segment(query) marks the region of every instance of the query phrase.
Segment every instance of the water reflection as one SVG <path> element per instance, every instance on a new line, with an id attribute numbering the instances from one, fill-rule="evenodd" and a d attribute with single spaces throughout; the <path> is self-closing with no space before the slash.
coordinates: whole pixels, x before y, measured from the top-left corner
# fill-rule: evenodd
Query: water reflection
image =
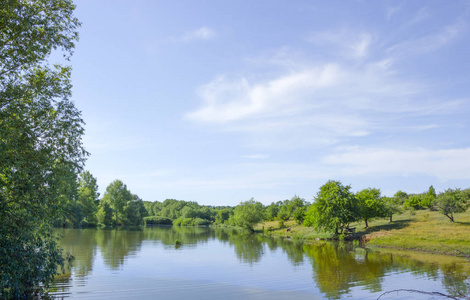
<path id="1" fill-rule="evenodd" d="M 354 292 L 358 289 L 367 291 L 367 295 L 375 295 L 374 298 L 383 291 L 390 290 L 386 278 L 392 274 L 406 273 L 416 277 L 442 283 L 441 291 L 449 293 L 467 292 L 469 286 L 466 282 L 469 274 L 469 264 L 462 260 L 449 259 L 445 261 L 418 259 L 414 257 L 368 250 L 355 246 L 351 243 L 335 243 L 319 242 L 312 245 L 304 245 L 299 242 L 271 238 L 260 235 L 251 235 L 232 229 L 188 227 L 160 227 L 135 230 L 64 229 L 59 232 L 64 235 L 61 244 L 63 248 L 75 256 L 73 271 L 65 272 L 51 291 L 63 296 L 71 286 L 86 286 L 96 264 L 103 264 L 110 272 L 118 272 L 126 268 L 125 262 L 132 257 L 138 257 L 144 249 L 166 249 L 170 256 L 179 255 L 190 261 L 190 255 L 200 246 L 215 243 L 228 246 L 240 264 L 245 264 L 253 268 L 267 268 L 266 275 L 273 266 L 262 266 L 265 254 L 282 253 L 275 258 L 287 260 L 291 266 L 302 269 L 306 265 L 310 270 L 310 278 L 296 278 L 291 280 L 293 285 L 305 283 L 311 293 L 320 293 L 322 298 L 339 299 Z M 268 289 L 281 289 L 280 285 L 283 281 L 282 274 L 271 274 L 272 284 L 268 285 L 270 278 L 262 278 Z M 175 249 L 175 240 L 182 241 L 182 246 Z M 283 262 L 277 259 L 274 263 L 282 267 Z M 287 287 L 293 292 L 296 287 Z M 307 288 L 302 286 L 303 293 Z M 239 276 L 244 276 L 242 271 Z"/>

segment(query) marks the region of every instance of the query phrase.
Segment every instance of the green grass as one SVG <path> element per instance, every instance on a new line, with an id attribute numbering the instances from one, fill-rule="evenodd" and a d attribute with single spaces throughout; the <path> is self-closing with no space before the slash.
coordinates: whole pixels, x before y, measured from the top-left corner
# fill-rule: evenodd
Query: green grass
<path id="1" fill-rule="evenodd" d="M 450 222 L 448 218 L 436 211 L 424 210 L 419 210 L 414 216 L 407 212 L 401 215 L 394 216 L 392 224 L 388 219 L 381 219 L 369 221 L 369 228 L 364 228 L 364 222 L 351 223 L 351 227 L 356 227 L 356 232 L 353 237 L 364 241 L 368 247 L 376 247 L 401 250 L 408 250 L 419 251 L 449 255 L 459 255 L 463 253 L 470 255 L 470 211 L 460 214 L 455 214 L 455 223 Z M 293 220 L 285 222 L 285 227 L 281 228 L 278 221 L 259 223 L 255 228 L 258 231 L 263 231 L 264 227 L 264 234 L 276 237 L 288 237 L 308 241 L 318 239 L 328 239 L 333 237 L 330 233 L 316 232 L 311 228 L 296 224 Z M 291 227 L 291 231 L 286 233 L 286 227 Z"/>
<path id="2" fill-rule="evenodd" d="M 408 213 L 398 216 L 392 224 L 380 219 L 370 223 L 370 228 L 359 232 L 369 246 L 381 247 L 397 249 L 403 249 L 416 250 L 435 253 L 456 255 L 462 252 L 470 255 L 470 212 L 455 215 L 456 222 L 452 223 L 448 218 L 438 212 L 426 210 L 418 211 L 413 217 Z"/>

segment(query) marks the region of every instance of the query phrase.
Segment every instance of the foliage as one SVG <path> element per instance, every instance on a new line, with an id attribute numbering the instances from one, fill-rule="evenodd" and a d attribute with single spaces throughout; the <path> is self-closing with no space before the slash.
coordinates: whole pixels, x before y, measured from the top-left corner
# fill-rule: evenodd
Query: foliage
<path id="1" fill-rule="evenodd" d="M 394 197 L 383 197 L 382 199 L 384 207 L 384 213 L 383 211 L 384 216 L 389 217 L 391 223 L 393 221 L 392 219 L 393 215 L 402 213 L 402 211 L 401 207 L 397 201 L 398 200 Z"/>
<path id="2" fill-rule="evenodd" d="M 62 49 L 68 58 L 71 54 L 78 36 L 77 29 L 80 23 L 73 15 L 74 6 L 70 0 L 56 1 L 37 0 L 32 1 L 5 0 L 0 2 L 0 218 L 0 298 L 25 298 L 41 285 L 47 286 L 56 274 L 57 266 L 63 263 L 61 252 L 52 233 L 51 223 L 63 213 L 64 205 L 74 195 L 70 188 L 76 181 L 76 176 L 82 168 L 87 152 L 82 148 L 83 122 L 71 99 L 70 67 L 57 66 L 49 67 L 46 60 L 53 49 Z"/>
<path id="3" fill-rule="evenodd" d="M 97 180 L 89 171 L 85 171 L 80 174 L 78 186 L 78 199 L 80 203 L 83 208 L 83 212 L 85 220 L 88 224 L 97 224 L 96 214 L 98 207 L 97 205 L 99 196 L 98 189 Z"/>
<path id="4" fill-rule="evenodd" d="M 410 196 L 406 193 L 400 190 L 396 192 L 394 196 L 395 202 L 399 204 L 399 205 L 403 205 L 409 197 Z"/>
<path id="5" fill-rule="evenodd" d="M 454 222 L 454 213 L 461 213 L 466 211 L 469 205 L 469 200 L 465 195 L 460 189 L 448 189 L 444 192 L 439 194 L 436 200 L 436 205 L 439 209 L 440 212 L 451 220 L 451 222 Z"/>
<path id="6" fill-rule="evenodd" d="M 128 202 L 133 200 L 133 196 L 124 183 L 120 180 L 115 180 L 109 184 L 104 195 L 103 199 L 101 200 L 101 204 L 108 203 L 112 209 L 114 214 L 113 219 L 114 223 L 122 225 L 126 223 L 126 214 L 125 209 Z"/>
<path id="7" fill-rule="evenodd" d="M 97 219 L 98 223 L 105 226 L 109 226 L 113 224 L 113 210 L 108 202 L 101 202 L 97 214 Z"/>
<path id="8" fill-rule="evenodd" d="M 315 229 L 333 232 L 336 234 L 342 233 L 346 225 L 358 219 L 359 211 L 357 200 L 351 191 L 350 192 L 351 187 L 342 185 L 341 182 L 330 180 L 321 187 L 319 192 L 318 192 L 314 202 L 310 207 L 306 214 L 305 218 L 304 225 L 314 227 Z"/>
<path id="9" fill-rule="evenodd" d="M 218 209 L 216 214 L 215 217 L 214 223 L 217 224 L 225 224 L 229 219 L 232 214 L 233 216 L 233 209 L 225 208 L 221 209 Z"/>
<path id="10" fill-rule="evenodd" d="M 298 196 L 294 196 L 289 200 L 282 201 L 280 205 L 275 205 L 272 209 L 277 206 L 278 208 L 278 212 L 277 217 L 279 220 L 286 221 L 293 217 L 299 224 L 303 222 L 304 216 L 306 211 L 307 203 L 304 199 Z"/>
<path id="11" fill-rule="evenodd" d="M 270 205 L 266 207 L 265 212 L 264 220 L 271 221 L 275 219 L 278 215 L 280 208 L 282 204 L 282 201 L 279 201 L 275 203 L 274 202 L 270 204 Z"/>
<path id="12" fill-rule="evenodd" d="M 437 197 L 436 192 L 433 186 L 431 185 L 429 188 L 427 193 L 422 197 L 421 201 L 420 206 L 428 208 L 432 208 Z"/>
<path id="13" fill-rule="evenodd" d="M 356 193 L 356 197 L 358 200 L 360 217 L 365 221 L 365 227 L 368 228 L 368 220 L 379 217 L 385 216 L 385 206 L 381 196 L 381 190 L 374 188 L 369 188 L 360 191 Z"/>
<path id="14" fill-rule="evenodd" d="M 172 225 L 172 220 L 168 218 L 157 216 L 149 216 L 144 218 L 145 225 Z"/>
<path id="15" fill-rule="evenodd" d="M 408 209 L 415 209 L 413 210 L 423 209 L 422 203 L 423 203 L 425 196 L 424 194 L 413 194 L 415 195 L 410 195 L 404 204 L 404 207 Z"/>
<path id="16" fill-rule="evenodd" d="M 234 211 L 234 215 L 230 217 L 230 224 L 241 227 L 249 230 L 253 232 L 254 231 L 253 226 L 262 220 L 264 209 L 263 205 L 259 202 L 257 202 L 252 198 L 248 201 L 242 202 L 236 207 Z"/>

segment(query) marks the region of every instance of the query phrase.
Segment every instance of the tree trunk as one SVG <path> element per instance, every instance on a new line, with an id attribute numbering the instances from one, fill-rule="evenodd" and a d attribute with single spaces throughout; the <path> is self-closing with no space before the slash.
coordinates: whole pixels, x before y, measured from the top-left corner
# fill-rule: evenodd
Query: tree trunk
<path id="1" fill-rule="evenodd" d="M 392 223 L 392 215 L 390 215 L 389 219 L 390 217 L 390 223 Z"/>
<path id="2" fill-rule="evenodd" d="M 454 222 L 453 214 L 451 213 L 449 214 L 445 214 L 445 216 L 449 218 L 451 221 L 452 222 Z"/>
<path id="3" fill-rule="evenodd" d="M 369 220 L 365 219 L 365 228 L 368 228 L 368 221 Z"/>

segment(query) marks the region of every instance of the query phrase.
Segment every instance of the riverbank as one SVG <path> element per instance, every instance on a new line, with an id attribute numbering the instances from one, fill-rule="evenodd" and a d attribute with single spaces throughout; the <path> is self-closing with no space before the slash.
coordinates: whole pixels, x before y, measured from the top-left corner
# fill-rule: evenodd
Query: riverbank
<path id="1" fill-rule="evenodd" d="M 400 215 L 394 216 L 392 224 L 387 220 L 382 219 L 369 221 L 369 228 L 364 228 L 364 222 L 352 223 L 350 227 L 356 227 L 356 233 L 348 235 L 345 237 L 363 241 L 367 247 L 386 248 L 400 250 L 409 250 L 448 255 L 470 255 L 470 212 L 455 215 L 455 223 L 450 222 L 448 218 L 436 211 L 425 210 L 421 210 L 412 215 L 408 212 Z M 333 239 L 332 234 L 320 232 L 317 232 L 311 228 L 296 224 L 293 220 L 285 222 L 284 227 L 280 227 L 278 221 L 259 223 L 255 229 L 269 236 L 286 237 L 301 240 L 308 242 L 320 239 Z M 291 227 L 288 233 L 285 227 Z"/>

